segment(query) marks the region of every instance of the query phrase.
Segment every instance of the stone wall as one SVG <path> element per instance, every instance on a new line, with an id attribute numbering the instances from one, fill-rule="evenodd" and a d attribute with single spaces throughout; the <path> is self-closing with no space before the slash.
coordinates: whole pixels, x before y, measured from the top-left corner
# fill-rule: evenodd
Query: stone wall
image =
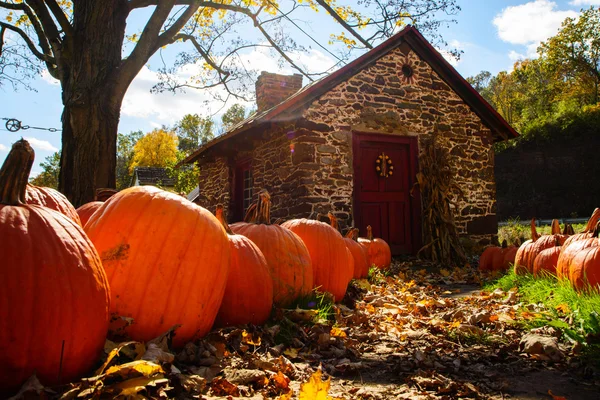
<path id="1" fill-rule="evenodd" d="M 496 228 L 496 205 L 495 201 L 494 160 L 491 132 L 452 89 L 422 60 L 412 51 L 396 49 L 370 67 L 365 69 L 320 97 L 302 115 L 318 127 L 306 135 L 311 141 L 319 140 L 323 142 L 315 148 L 315 163 L 322 167 L 309 189 L 313 194 L 326 189 L 329 198 L 318 204 L 316 208 L 340 210 L 348 213 L 347 224 L 351 224 L 352 184 L 352 149 L 350 140 L 352 131 L 418 136 L 421 151 L 424 137 L 431 134 L 435 124 L 452 157 L 456 174 L 456 182 L 464 194 L 455 193 L 457 224 L 461 233 L 477 236 L 478 241 L 489 239 Z M 409 79 L 402 74 L 403 65 L 410 65 L 414 73 Z M 339 215 L 340 219 L 344 220 L 345 215 Z"/>
<path id="2" fill-rule="evenodd" d="M 372 66 L 364 69 L 311 103 L 290 123 L 277 125 L 266 130 L 260 138 L 256 138 L 247 155 L 251 155 L 256 194 L 263 187 L 272 193 L 274 218 L 312 217 L 332 211 L 337 215 L 342 228 L 352 224 L 353 167 L 352 162 L 352 131 L 384 134 L 418 136 L 421 151 L 426 137 L 431 134 L 436 124 L 440 135 L 450 152 L 456 173 L 456 182 L 463 192 L 455 194 L 457 222 L 460 232 L 481 241 L 488 241 L 496 230 L 496 214 L 494 164 L 491 133 L 471 110 L 425 62 L 407 48 L 399 48 L 389 53 Z M 223 181 L 226 173 L 217 165 L 209 167 L 218 181 L 201 190 L 205 199 L 210 199 L 209 190 L 226 190 Z M 413 75 L 407 78 L 401 71 L 406 64 L 412 68 Z M 200 177 L 201 185 L 211 174 Z M 212 199 L 220 198 L 224 194 L 213 194 Z"/>
<path id="3" fill-rule="evenodd" d="M 214 213 L 218 204 L 229 206 L 231 202 L 232 184 L 232 172 L 229 166 L 227 158 L 219 157 L 209 162 L 203 163 L 199 165 L 200 172 L 199 177 L 199 196 L 196 202 L 203 207 Z"/>

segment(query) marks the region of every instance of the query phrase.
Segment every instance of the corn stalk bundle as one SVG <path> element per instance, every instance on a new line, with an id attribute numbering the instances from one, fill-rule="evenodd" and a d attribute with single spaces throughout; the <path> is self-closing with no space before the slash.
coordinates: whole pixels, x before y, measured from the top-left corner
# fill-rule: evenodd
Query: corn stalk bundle
<path id="1" fill-rule="evenodd" d="M 455 183 L 455 173 L 452 169 L 449 154 L 445 147 L 440 145 L 440 137 L 435 133 L 424 142 L 424 149 L 419 159 L 420 171 L 416 176 L 417 180 L 415 186 L 419 185 L 423 207 L 423 236 L 425 245 L 418 251 L 418 256 L 444 265 L 461 266 L 465 264 L 466 258 L 461 245 L 451 206 L 455 205 L 452 194 L 457 193 L 462 196 L 464 191 Z"/>

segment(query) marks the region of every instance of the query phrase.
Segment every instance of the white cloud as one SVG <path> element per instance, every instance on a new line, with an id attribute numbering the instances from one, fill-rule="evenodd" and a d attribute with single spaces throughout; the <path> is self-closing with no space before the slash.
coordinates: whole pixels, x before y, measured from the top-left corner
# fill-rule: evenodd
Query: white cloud
<path id="1" fill-rule="evenodd" d="M 60 81 L 51 76 L 49 72 L 45 69 L 42 72 L 41 76 L 43 80 L 51 85 L 56 86 L 60 85 Z"/>
<path id="2" fill-rule="evenodd" d="M 6 152 L 8 151 L 8 147 L 2 144 L 0 144 L 0 152 Z"/>
<path id="3" fill-rule="evenodd" d="M 150 89 L 159 82 L 159 77 L 156 72 L 145 66 L 138 74 L 130 86 L 124 98 L 121 113 L 125 116 L 153 119 L 148 123 L 154 127 L 159 127 L 163 124 L 171 125 L 186 114 L 195 113 L 202 115 L 221 114 L 232 104 L 223 107 L 222 101 L 214 99 L 214 95 L 220 95 L 224 98 L 226 93 L 221 87 L 201 90 L 191 89 L 186 89 L 185 93 L 167 93 L 151 94 Z M 245 65 L 245 68 L 258 74 L 263 71 L 286 74 L 299 73 L 288 64 L 280 65 L 277 59 L 270 54 L 268 49 L 262 48 L 256 48 L 249 52 L 240 56 Z M 290 53 L 290 57 L 309 72 L 322 72 L 331 68 L 336 63 L 322 52 L 313 49 L 307 52 Z M 181 81 L 191 77 L 203 69 L 201 64 L 189 64 L 180 68 L 176 74 L 177 79 Z M 253 102 L 242 102 L 238 99 L 230 101 L 240 103 L 249 108 L 254 106 Z M 254 86 L 252 81 L 250 87 L 253 93 Z M 305 77 L 304 84 L 308 83 Z"/>
<path id="4" fill-rule="evenodd" d="M 569 3 L 570 4 L 576 6 L 595 5 L 600 5 L 600 0 L 574 0 Z"/>
<path id="5" fill-rule="evenodd" d="M 441 49 L 437 49 L 440 54 L 454 67 L 456 67 L 460 62 L 460 60 L 451 53 L 449 51 Z"/>
<path id="6" fill-rule="evenodd" d="M 45 151 L 55 152 L 59 150 L 49 142 L 44 140 L 42 140 L 32 137 L 24 137 L 25 141 L 26 139 L 34 149 L 34 150 Z"/>
<path id="7" fill-rule="evenodd" d="M 513 44 L 523 45 L 527 47 L 527 56 L 531 57 L 535 56 L 537 48 L 539 44 L 557 33 L 563 21 L 568 17 L 578 17 L 578 12 L 570 10 L 558 11 L 556 2 L 547 0 L 536 0 L 521 5 L 508 7 L 504 9 L 494 18 L 493 22 L 497 29 L 499 37 L 504 41 Z"/>
<path id="8" fill-rule="evenodd" d="M 527 58 L 527 56 L 523 54 L 517 52 L 513 50 L 511 50 L 508 56 L 510 60 L 515 61 L 523 60 Z"/>

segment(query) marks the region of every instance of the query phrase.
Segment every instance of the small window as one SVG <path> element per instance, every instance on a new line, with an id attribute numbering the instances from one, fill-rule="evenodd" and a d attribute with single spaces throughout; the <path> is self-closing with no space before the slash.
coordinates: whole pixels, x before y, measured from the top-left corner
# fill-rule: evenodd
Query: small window
<path id="1" fill-rule="evenodd" d="M 253 186 L 252 171 L 248 168 L 243 171 L 243 213 L 245 214 L 252 201 L 253 190 Z"/>
<path id="2" fill-rule="evenodd" d="M 245 160 L 236 163 L 235 172 L 234 195 L 234 221 L 241 221 L 252 202 L 253 194 L 253 178 L 251 164 L 250 160 Z"/>

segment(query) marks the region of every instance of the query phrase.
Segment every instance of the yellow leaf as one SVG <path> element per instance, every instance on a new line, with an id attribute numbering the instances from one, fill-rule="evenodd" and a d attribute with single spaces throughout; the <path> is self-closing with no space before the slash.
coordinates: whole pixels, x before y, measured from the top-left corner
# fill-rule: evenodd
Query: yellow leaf
<path id="1" fill-rule="evenodd" d="M 443 268 L 440 270 L 440 274 L 445 277 L 446 277 L 450 276 L 451 272 L 448 270 Z"/>
<path id="2" fill-rule="evenodd" d="M 301 348 L 289 348 L 284 351 L 283 354 L 291 358 L 296 358 L 298 357 L 298 353 L 300 349 Z"/>
<path id="3" fill-rule="evenodd" d="M 330 331 L 330 336 L 335 337 L 347 337 L 346 333 L 342 330 L 338 328 L 334 327 L 332 327 L 332 328 Z"/>
<path id="4" fill-rule="evenodd" d="M 140 375 L 147 377 L 150 377 L 158 373 L 165 373 L 161 366 L 144 360 L 139 360 L 128 363 L 120 365 L 113 366 L 109 368 L 106 372 L 105 376 L 119 376 L 123 378 L 127 378 L 131 376 Z"/>
<path id="5" fill-rule="evenodd" d="M 131 379 L 124 381 L 112 386 L 112 388 L 119 389 L 119 396 L 122 397 L 129 398 L 133 397 L 140 392 L 145 390 L 148 385 L 154 386 L 159 380 L 164 382 L 164 378 L 161 374 L 159 376 L 150 378 L 146 377 L 140 377 Z"/>
<path id="6" fill-rule="evenodd" d="M 109 365 L 113 358 L 117 356 L 124 347 L 131 345 L 135 345 L 135 350 L 137 354 L 136 359 L 141 357 L 145 351 L 145 346 L 141 343 L 133 341 L 125 342 L 121 343 L 116 347 L 112 349 L 108 355 L 107 359 L 103 365 L 97 370 L 95 374 L 98 375 L 102 374 L 107 366 Z"/>
<path id="7" fill-rule="evenodd" d="M 255 337 L 254 339 L 253 335 L 244 330 L 242 333 L 242 343 L 256 346 L 260 346 L 261 344 L 261 340 L 260 336 Z"/>
<path id="8" fill-rule="evenodd" d="M 570 308 L 567 303 L 563 303 L 555 307 L 557 311 L 561 312 L 565 314 L 567 314 L 571 312 Z"/>
<path id="9" fill-rule="evenodd" d="M 302 384 L 299 395 L 299 400 L 327 400 L 332 399 L 328 396 L 328 392 L 330 387 L 330 378 L 323 382 L 321 378 L 322 374 L 320 368 L 314 373 L 312 374 L 308 381 Z"/>

